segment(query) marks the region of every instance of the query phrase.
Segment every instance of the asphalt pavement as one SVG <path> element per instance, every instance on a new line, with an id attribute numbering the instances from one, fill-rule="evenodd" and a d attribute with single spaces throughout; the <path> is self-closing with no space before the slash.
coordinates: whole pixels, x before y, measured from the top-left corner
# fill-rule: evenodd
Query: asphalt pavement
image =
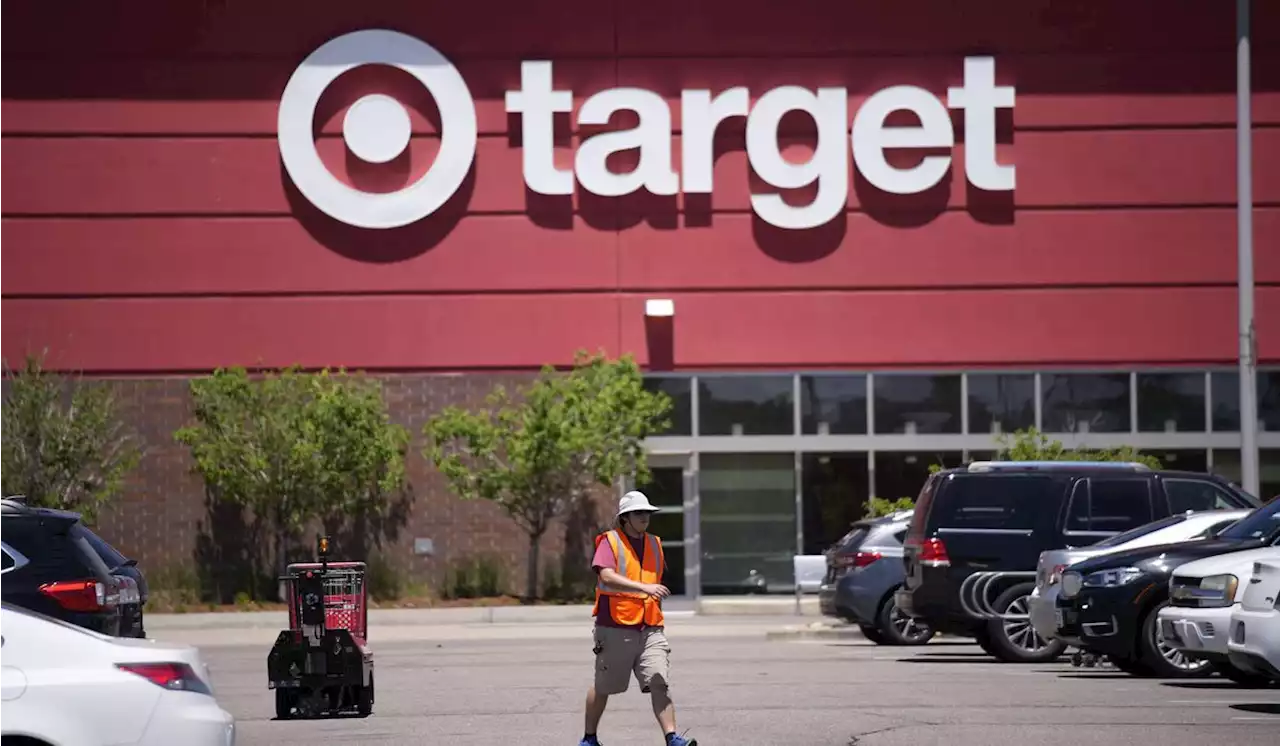
<path id="1" fill-rule="evenodd" d="M 1067 664 L 1000 665 L 963 641 L 938 641 L 920 648 L 879 647 L 860 639 L 766 640 L 765 630 L 782 626 L 779 619 L 720 620 L 696 617 L 669 620 L 673 662 L 672 682 L 680 727 L 703 746 L 864 746 L 1034 744 L 1038 746 L 1231 743 L 1235 746 L 1275 746 L 1280 726 L 1280 689 L 1244 691 L 1220 679 L 1184 682 L 1139 679 L 1108 669 L 1076 669 Z M 582 733 L 582 701 L 592 673 L 588 624 L 436 626 L 380 643 L 374 628 L 377 698 L 372 717 L 275 722 L 272 697 L 264 684 L 267 648 L 255 641 L 237 644 L 225 638 L 205 648 L 220 702 L 237 717 L 240 746 L 311 745 L 318 743 L 561 746 L 576 744 Z M 604 746 L 659 746 L 662 742 L 647 700 L 634 687 L 611 701 L 599 735 Z"/>

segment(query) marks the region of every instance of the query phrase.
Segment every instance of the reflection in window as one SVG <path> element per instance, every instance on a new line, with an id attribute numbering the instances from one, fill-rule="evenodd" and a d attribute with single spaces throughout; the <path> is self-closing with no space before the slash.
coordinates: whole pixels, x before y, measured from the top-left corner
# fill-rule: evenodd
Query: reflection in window
<path id="1" fill-rule="evenodd" d="M 1212 376 L 1212 422 L 1214 431 L 1227 432 L 1236 432 L 1240 430 L 1239 373 L 1233 371 L 1213 371 Z M 1257 400 L 1260 430 L 1280 433 L 1280 370 L 1257 371 Z"/>
<path id="2" fill-rule="evenodd" d="M 847 533 L 852 523 L 865 515 L 868 498 L 868 458 L 866 453 L 809 453 L 802 456 L 803 554 L 820 554 Z"/>
<path id="3" fill-rule="evenodd" d="M 1041 377 L 1043 403 L 1042 420 L 1045 432 L 1080 433 L 1096 432 L 1107 433 L 1130 432 L 1130 412 L 1129 375 L 1125 373 L 1103 374 L 1061 373 L 1045 373 Z"/>
<path id="4" fill-rule="evenodd" d="M 699 377 L 699 430 L 701 435 L 789 435 L 794 433 L 793 377 L 786 375 L 728 375 Z"/>
<path id="5" fill-rule="evenodd" d="M 651 393 L 663 392 L 671 399 L 671 406 L 667 413 L 666 418 L 670 423 L 669 427 L 652 435 L 681 436 L 692 436 L 692 388 L 691 379 L 687 377 L 657 376 L 645 376 L 644 388 Z"/>
<path id="6" fill-rule="evenodd" d="M 1206 430 L 1205 405 L 1205 377 L 1202 372 L 1187 373 L 1138 373 L 1137 379 L 1138 430 L 1142 432 L 1202 432 Z"/>
<path id="7" fill-rule="evenodd" d="M 803 375 L 800 380 L 802 428 L 803 434 L 863 434 L 867 433 L 866 400 L 867 377 L 863 375 Z"/>
<path id="8" fill-rule="evenodd" d="M 874 457 L 874 495 L 891 501 L 904 497 L 916 499 L 930 474 L 930 465 L 937 464 L 945 468 L 956 467 L 962 464 L 962 452 L 901 452 L 877 451 Z"/>
<path id="9" fill-rule="evenodd" d="M 1035 423 L 1034 374 L 968 374 L 968 412 L 970 433 L 1006 433 L 1033 427 Z"/>
<path id="10" fill-rule="evenodd" d="M 703 592 L 737 594 L 756 591 L 777 590 L 791 591 L 794 587 L 793 557 L 796 551 L 795 459 L 792 453 L 767 453 L 735 454 L 705 453 L 700 455 L 700 473 L 699 478 Z"/>
<path id="11" fill-rule="evenodd" d="M 879 434 L 899 433 L 912 434 L 961 433 L 961 377 L 957 374 L 878 374 L 873 379 L 875 419 L 875 432 Z"/>

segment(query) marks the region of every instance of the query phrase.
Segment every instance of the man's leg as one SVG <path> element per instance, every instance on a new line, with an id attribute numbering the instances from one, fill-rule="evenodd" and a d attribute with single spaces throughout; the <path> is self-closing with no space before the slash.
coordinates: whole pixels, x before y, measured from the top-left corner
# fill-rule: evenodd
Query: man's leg
<path id="1" fill-rule="evenodd" d="M 630 676 L 640 649 L 640 633 L 635 630 L 628 630 L 605 627 L 595 627 L 594 634 L 595 672 L 593 685 L 589 690 L 586 698 L 584 723 L 585 727 L 584 741 L 593 743 L 610 695 L 623 693 L 628 689 Z"/>
<path id="2" fill-rule="evenodd" d="M 650 628 L 645 630 L 643 648 L 636 666 L 636 675 L 642 687 L 650 692 L 654 714 L 665 735 L 673 734 L 676 729 L 675 709 L 669 691 L 669 667 L 670 647 L 662 628 Z"/>

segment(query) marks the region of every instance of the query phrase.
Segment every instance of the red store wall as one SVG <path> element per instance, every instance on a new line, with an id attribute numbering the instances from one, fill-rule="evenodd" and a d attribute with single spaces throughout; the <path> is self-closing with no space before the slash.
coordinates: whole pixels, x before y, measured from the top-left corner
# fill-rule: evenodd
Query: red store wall
<path id="1" fill-rule="evenodd" d="M 100 373 L 178 374 L 223 365 L 340 365 L 382 370 L 516 369 L 569 361 L 576 347 L 650 354 L 642 306 L 650 296 L 675 299 L 673 356 L 676 367 L 838 367 L 1231 362 L 1235 355 L 1235 15 L 1230 2 L 1051 3 L 1046 0 L 828 2 L 489 0 L 443 6 L 406 2 L 168 2 L 8 3 L 3 38 L 3 354 L 10 362 L 29 349 L 49 348 L 54 364 Z M 1001 134 L 1000 159 L 1017 165 L 1018 186 L 1010 200 L 966 188 L 959 145 L 946 187 L 915 199 L 879 194 L 853 171 L 847 212 L 831 225 L 810 231 L 779 231 L 752 217 L 741 123 L 720 129 L 712 199 L 543 199 L 523 187 L 518 120 L 504 111 L 503 93 L 519 87 L 521 58 L 551 59 L 558 88 L 571 87 L 577 103 L 601 88 L 641 85 L 670 100 L 677 128 L 680 89 L 702 88 L 846 85 L 852 113 L 868 93 L 890 84 L 917 84 L 939 93 L 961 82 L 964 53 L 994 54 L 998 83 L 1017 85 L 1017 106 Z M 338 226 L 303 200 L 282 170 L 275 137 L 276 104 L 292 70 L 311 50 L 340 33 L 381 26 L 430 41 L 458 65 L 477 101 L 480 135 L 474 170 L 457 197 L 434 217 L 405 229 L 377 231 Z M 331 170 L 362 189 L 393 190 L 426 171 L 438 142 L 428 99 L 399 76 L 366 68 L 343 78 L 322 101 L 320 148 Z M 1259 350 L 1264 361 L 1280 361 L 1280 3 L 1255 3 L 1255 224 Z M 340 119 L 347 103 L 381 89 L 416 107 L 410 157 L 367 168 L 343 153 Z M 803 123 L 790 123 L 786 139 L 798 159 L 810 143 Z M 582 133 L 576 132 L 556 149 L 563 166 Z"/>

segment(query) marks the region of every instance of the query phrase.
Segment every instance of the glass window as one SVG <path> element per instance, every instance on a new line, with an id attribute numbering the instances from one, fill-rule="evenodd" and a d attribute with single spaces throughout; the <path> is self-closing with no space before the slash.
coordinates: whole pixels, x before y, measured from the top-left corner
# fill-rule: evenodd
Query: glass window
<path id="1" fill-rule="evenodd" d="M 1259 483 L 1260 494 L 1256 496 L 1263 502 L 1280 495 L 1280 449 L 1261 448 L 1259 452 Z M 1213 472 L 1230 481 L 1238 487 L 1243 485 L 1243 474 L 1240 451 L 1236 449 L 1213 449 Z"/>
<path id="2" fill-rule="evenodd" d="M 1208 472 L 1208 452 L 1204 449 L 1153 449 L 1144 451 L 1145 454 L 1159 458 L 1164 469 L 1200 472 Z"/>
<path id="3" fill-rule="evenodd" d="M 985 474 L 981 475 L 958 475 L 942 482 L 935 505 L 930 512 L 929 520 L 940 528 L 975 529 L 1030 529 L 1034 527 L 1044 505 L 1056 489 L 1060 495 L 1062 480 L 1053 476 L 1030 474 Z"/>
<path id="4" fill-rule="evenodd" d="M 700 455 L 699 478 L 703 592 L 709 594 L 777 590 L 791 592 L 794 588 L 793 558 L 797 551 L 794 454 L 788 453 L 761 453 L 739 454 L 704 453 Z"/>
<path id="5" fill-rule="evenodd" d="M 1150 522 L 1154 519 L 1148 480 L 1142 479 L 1095 478 L 1078 484 L 1072 496 L 1068 529 L 1078 531 L 1107 532 L 1122 532 Z M 1088 489 L 1081 489 L 1087 485 Z"/>
<path id="6" fill-rule="evenodd" d="M 1280 501 L 1274 501 L 1263 505 L 1223 531 L 1219 537 L 1230 540 L 1244 540 L 1265 538 L 1275 536 L 1280 530 Z"/>
<path id="7" fill-rule="evenodd" d="M 13 568 L 16 563 L 13 557 L 6 551 L 2 551 L 0 554 L 0 569 L 7 571 Z"/>
<path id="8" fill-rule="evenodd" d="M 1214 431 L 1231 432 L 1240 431 L 1239 396 L 1240 392 L 1238 371 L 1229 371 L 1214 371 L 1211 376 L 1213 424 Z M 1280 371 L 1257 371 L 1257 399 L 1260 429 L 1267 431 L 1280 431 Z"/>
<path id="9" fill-rule="evenodd" d="M 1224 490 L 1213 483 L 1200 480 L 1173 478 L 1167 478 L 1163 481 L 1169 504 L 1169 508 L 1172 513 L 1181 513 L 1187 511 L 1197 511 L 1240 508 L 1239 502 Z"/>
<path id="10" fill-rule="evenodd" d="M 961 433 L 961 376 L 957 374 L 936 375 L 922 374 L 877 374 L 873 379 L 875 419 L 875 432 L 880 434 Z"/>
<path id="11" fill-rule="evenodd" d="M 968 374 L 968 412 L 970 433 L 1000 433 L 1032 428 L 1035 424 L 1034 374 Z"/>
<path id="12" fill-rule="evenodd" d="M 804 375 L 800 380 L 802 429 L 803 434 L 866 434 L 867 379 L 866 375 Z"/>
<path id="13" fill-rule="evenodd" d="M 660 432 L 655 432 L 654 435 L 678 436 L 692 436 L 692 386 L 691 379 L 687 377 L 649 376 L 644 379 L 644 388 L 652 393 L 662 392 L 672 399 L 671 406 L 666 416 L 670 423 L 669 427 Z"/>
<path id="14" fill-rule="evenodd" d="M 802 463 L 803 553 L 813 555 L 820 554 L 838 542 L 854 522 L 865 516 L 868 499 L 868 456 L 864 453 L 803 454 Z"/>
<path id="15" fill-rule="evenodd" d="M 962 452 L 901 452 L 879 451 L 874 455 L 875 485 L 875 496 L 892 501 L 905 497 L 917 499 L 930 475 L 930 465 L 937 464 L 947 468 L 962 465 Z"/>
<path id="16" fill-rule="evenodd" d="M 1049 433 L 1130 432 L 1130 412 L 1129 375 L 1125 373 L 1096 374 L 1092 373 L 1046 373 L 1041 376 L 1043 404 L 1042 419 L 1043 429 Z"/>
<path id="17" fill-rule="evenodd" d="M 1205 377 L 1202 372 L 1184 373 L 1154 373 L 1137 375 L 1138 430 L 1142 432 L 1202 432 L 1206 430 L 1205 404 Z"/>
<path id="18" fill-rule="evenodd" d="M 734 375 L 699 377 L 699 430 L 701 435 L 794 435 L 794 413 L 793 378 L 788 375 Z"/>

